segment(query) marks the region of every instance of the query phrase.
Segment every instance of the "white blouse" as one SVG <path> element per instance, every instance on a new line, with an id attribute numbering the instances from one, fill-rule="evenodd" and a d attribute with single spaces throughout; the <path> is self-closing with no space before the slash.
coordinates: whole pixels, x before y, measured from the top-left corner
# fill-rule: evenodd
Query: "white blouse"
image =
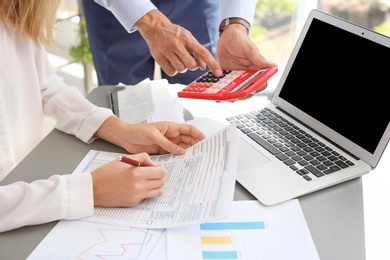
<path id="1" fill-rule="evenodd" d="M 44 117 L 51 117 L 56 123 L 55 127 L 64 132 L 75 136 L 85 142 L 93 142 L 93 135 L 99 127 L 112 113 L 109 109 L 99 108 L 87 101 L 77 88 L 67 86 L 60 77 L 56 75 L 48 59 L 44 48 L 36 46 L 30 38 L 22 38 L 16 32 L 0 22 L 0 169 L 0 181 L 44 138 Z M 92 180 L 90 172 L 78 175 L 54 175 L 47 180 L 39 180 L 30 184 L 19 182 L 4 186 L 0 183 L 0 232 L 27 225 L 37 224 L 62 219 L 71 219 L 84 217 L 93 214 L 93 197 Z"/>

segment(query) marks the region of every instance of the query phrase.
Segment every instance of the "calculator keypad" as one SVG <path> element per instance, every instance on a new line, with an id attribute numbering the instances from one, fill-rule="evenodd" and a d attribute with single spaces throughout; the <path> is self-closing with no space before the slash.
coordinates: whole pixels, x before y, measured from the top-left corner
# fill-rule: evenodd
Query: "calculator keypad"
<path id="1" fill-rule="evenodd" d="M 278 70 L 276 66 L 259 70 L 224 70 L 221 77 L 215 77 L 211 71 L 206 72 L 177 93 L 178 97 L 183 98 L 188 98 L 209 100 L 234 102 L 248 96 L 256 91 L 267 82 L 267 80 L 275 74 Z"/>
<path id="2" fill-rule="evenodd" d="M 187 87 L 182 90 L 183 92 L 194 93 L 199 93 L 214 94 L 224 90 L 228 85 L 238 77 L 246 71 L 240 70 L 233 70 L 235 71 L 228 70 L 224 70 L 221 77 L 215 77 L 211 71 L 208 72 L 198 78 L 193 82 L 188 85 Z"/>

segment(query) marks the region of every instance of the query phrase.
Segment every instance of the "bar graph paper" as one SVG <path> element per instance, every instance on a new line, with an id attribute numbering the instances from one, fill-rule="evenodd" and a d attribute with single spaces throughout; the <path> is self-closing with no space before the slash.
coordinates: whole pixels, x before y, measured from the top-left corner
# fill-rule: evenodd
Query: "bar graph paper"
<path id="1" fill-rule="evenodd" d="M 259 221 L 257 222 L 214 222 L 200 225 L 201 234 L 202 252 L 203 259 L 246 259 L 250 256 L 256 256 L 256 259 L 267 259 L 267 250 L 261 246 L 264 242 L 264 229 L 266 228 L 264 222 Z M 257 241 L 259 243 L 253 243 L 253 241 Z"/>
<path id="2" fill-rule="evenodd" d="M 270 207 L 265 206 L 257 201 L 234 201 L 232 207 L 231 212 L 229 217 L 206 223 L 184 227 L 179 229 L 167 229 L 167 251 L 168 259 L 205 260 L 278 260 L 282 259 L 319 260 L 318 254 L 307 225 L 301 208 L 298 200 L 295 199 Z"/>

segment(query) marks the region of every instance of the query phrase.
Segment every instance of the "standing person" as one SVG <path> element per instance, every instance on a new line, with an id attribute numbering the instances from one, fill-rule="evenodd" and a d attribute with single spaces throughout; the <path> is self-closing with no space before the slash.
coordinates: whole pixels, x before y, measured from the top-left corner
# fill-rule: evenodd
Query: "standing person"
<path id="1" fill-rule="evenodd" d="M 128 207 L 136 205 L 144 199 L 161 196 L 166 171 L 163 167 L 154 164 L 147 153 L 159 154 L 164 153 L 183 154 L 186 148 L 205 138 L 204 134 L 194 127 L 189 125 L 166 122 L 160 122 L 148 124 L 129 124 L 114 116 L 111 110 L 95 106 L 86 99 L 76 87 L 67 86 L 60 77 L 56 75 L 48 60 L 44 45 L 52 42 L 52 31 L 57 9 L 61 0 L 1 0 L 0 5 L 0 88 L 0 182 L 44 137 L 44 117 L 50 117 L 56 122 L 55 127 L 59 130 L 72 135 L 87 143 L 99 138 L 124 148 L 137 160 L 151 166 L 143 167 L 135 167 L 117 160 L 111 162 L 93 171 L 75 175 L 70 174 L 60 175 L 53 174 L 49 179 L 35 181 L 31 183 L 21 182 L 0 186 L 0 232 L 6 231 L 27 225 L 33 225 L 63 219 L 76 219 L 92 215 L 94 206 L 111 207 Z"/>
<path id="2" fill-rule="evenodd" d="M 115 85 L 120 82 L 133 85 L 148 77 L 152 79 L 154 72 L 154 60 L 162 67 L 162 77 L 167 78 L 170 83 L 188 84 L 203 73 L 207 65 L 217 77 L 222 74 L 222 69 L 259 69 L 276 65 L 264 58 L 248 36 L 252 21 L 257 0 L 193 0 L 181 1 L 151 0 L 136 1 L 120 0 L 113 1 L 99 0 L 83 0 L 84 10 L 91 49 L 98 78 L 98 85 Z M 218 63 L 214 58 L 218 56 Z"/>

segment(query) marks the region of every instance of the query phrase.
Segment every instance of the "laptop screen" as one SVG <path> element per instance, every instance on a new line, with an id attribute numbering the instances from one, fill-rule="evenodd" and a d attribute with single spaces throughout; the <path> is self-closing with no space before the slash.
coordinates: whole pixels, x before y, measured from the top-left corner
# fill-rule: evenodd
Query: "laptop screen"
<path id="1" fill-rule="evenodd" d="M 283 99 L 317 120 L 371 153 L 374 152 L 388 125 L 390 118 L 390 99 L 388 95 L 390 84 L 390 71 L 389 67 L 390 55 L 390 47 L 378 44 L 365 38 L 363 33 L 359 36 L 314 18 L 298 52 L 284 83 L 279 95 Z"/>

